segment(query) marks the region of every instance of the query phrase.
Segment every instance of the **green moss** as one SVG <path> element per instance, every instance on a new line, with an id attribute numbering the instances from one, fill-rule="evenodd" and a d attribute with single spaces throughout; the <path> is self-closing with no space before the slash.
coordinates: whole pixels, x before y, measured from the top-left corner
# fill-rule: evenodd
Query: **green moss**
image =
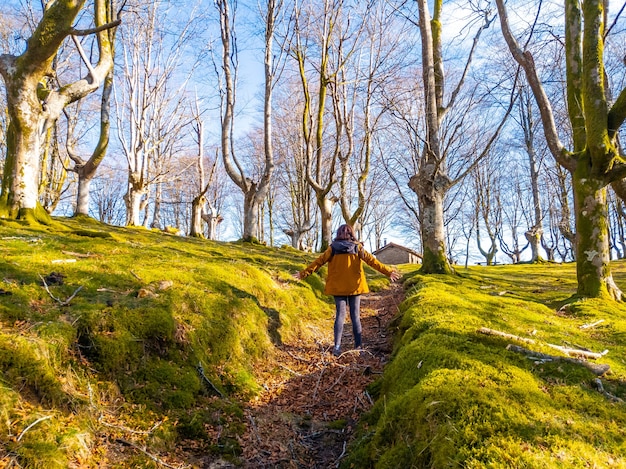
<path id="1" fill-rule="evenodd" d="M 112 233 L 93 230 L 78 229 L 73 231 L 75 235 L 82 236 L 92 238 L 112 238 L 111 234 Z"/>
<path id="2" fill-rule="evenodd" d="M 607 342 L 599 342 L 598 332 L 585 332 L 578 326 L 601 317 L 610 317 L 612 325 L 600 335 L 615 338 L 611 350 L 612 357 L 606 356 L 602 361 L 611 364 L 614 375 L 602 379 L 618 397 L 626 392 L 623 379 L 626 374 L 626 365 L 620 358 L 626 342 L 619 343 L 612 329 L 625 330 L 626 309 L 623 305 L 598 299 L 579 302 L 565 313 L 547 307 L 565 297 L 571 285 L 575 285 L 573 264 L 469 269 L 464 277 L 407 275 L 407 300 L 401 305 L 402 317 L 396 323 L 397 331 L 395 353 L 382 378 L 372 387 L 377 402 L 363 422 L 362 435 L 350 451 L 342 467 L 566 467 L 571 468 L 625 462 L 626 456 L 621 429 L 626 423 L 626 416 L 609 400 L 593 388 L 594 375 L 583 366 L 562 362 L 535 363 L 524 356 L 505 350 L 509 340 L 476 333 L 480 327 L 487 327 L 534 340 L 535 344 L 523 346 L 546 353 L 559 355 L 546 344 L 584 343 L 591 349 L 601 351 Z M 623 278 L 621 263 L 616 270 L 616 278 Z M 554 287 L 560 283 L 565 287 L 560 293 Z M 543 281 L 552 288 L 543 290 Z"/>
<path id="3" fill-rule="evenodd" d="M 29 341 L 21 337 L 14 337 L 4 333 L 0 333 L 0 371 L 5 382 L 12 383 L 16 391 L 20 390 L 26 394 L 30 394 L 42 402 L 53 405 L 64 406 L 68 404 L 70 398 L 63 391 L 50 358 L 50 354 L 47 345 L 43 342 L 36 340 Z"/>

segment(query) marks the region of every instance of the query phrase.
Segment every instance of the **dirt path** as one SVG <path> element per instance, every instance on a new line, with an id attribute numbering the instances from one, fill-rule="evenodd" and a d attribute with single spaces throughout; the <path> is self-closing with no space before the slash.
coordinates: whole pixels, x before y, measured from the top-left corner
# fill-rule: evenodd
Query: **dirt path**
<path id="1" fill-rule="evenodd" d="M 361 304 L 361 315 L 365 352 L 359 353 L 350 349 L 353 344 L 351 324 L 347 321 L 342 341 L 344 353 L 335 359 L 330 352 L 332 343 L 332 320 L 326 331 L 320 331 L 320 338 L 313 342 L 284 345 L 277 353 L 278 366 L 288 372 L 288 378 L 280 380 L 275 376 L 269 375 L 265 385 L 267 392 L 246 409 L 247 430 L 241 441 L 246 468 L 284 468 L 311 469 L 334 468 L 345 454 L 346 445 L 350 442 L 355 425 L 360 415 L 372 406 L 372 400 L 366 390 L 367 385 L 379 377 L 391 351 L 387 328 L 389 321 L 396 315 L 402 296 L 402 288 L 395 284 L 389 289 L 381 292 L 364 295 Z"/>

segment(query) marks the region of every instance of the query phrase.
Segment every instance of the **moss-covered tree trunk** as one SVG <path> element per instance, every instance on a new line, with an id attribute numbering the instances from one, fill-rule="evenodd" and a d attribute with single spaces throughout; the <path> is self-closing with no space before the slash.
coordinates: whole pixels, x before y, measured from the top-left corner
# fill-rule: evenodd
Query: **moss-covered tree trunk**
<path id="1" fill-rule="evenodd" d="M 192 200 L 191 216 L 190 231 L 189 236 L 193 237 L 204 238 L 203 229 L 203 209 L 207 201 L 204 194 L 200 194 Z"/>
<path id="2" fill-rule="evenodd" d="M 446 250 L 444 222 L 444 213 L 443 204 L 448 182 L 447 178 L 433 174 L 434 165 L 424 165 L 418 175 L 412 176 L 408 186 L 418 195 L 423 256 L 421 273 L 432 273 L 447 274 L 454 272 L 449 262 Z"/>
<path id="3" fill-rule="evenodd" d="M 502 30 L 512 55 L 523 68 L 540 110 L 545 136 L 552 155 L 560 165 L 567 169 L 572 176 L 575 205 L 576 231 L 576 252 L 578 295 L 586 297 L 607 297 L 622 299 L 622 293 L 613 281 L 610 269 L 606 189 L 607 185 L 626 176 L 626 162 L 617 149 L 617 131 L 626 118 L 626 87 L 610 108 L 607 100 L 603 56 L 605 3 L 601 0 L 586 0 L 582 2 L 565 0 L 565 41 L 568 115 L 572 130 L 572 150 L 566 150 L 559 138 L 551 106 L 538 75 L 532 55 L 520 48 L 509 27 L 507 14 L 503 0 L 496 0 Z"/>
<path id="4" fill-rule="evenodd" d="M 10 123 L 7 132 L 7 153 L 0 197 L 0 216 L 48 222 L 49 216 L 38 203 L 38 189 L 40 178 L 40 161 L 43 136 L 48 128 L 53 124 L 67 105 L 78 100 L 97 89 L 112 66 L 111 43 L 106 32 L 106 28 L 116 26 L 118 22 L 108 25 L 107 21 L 111 18 L 110 3 L 103 0 L 95 0 L 94 5 L 94 30 L 83 32 L 72 29 L 74 20 L 83 7 L 85 0 L 58 0 L 47 5 L 35 30 L 27 42 L 25 51 L 19 56 L 7 54 L 0 55 L 0 73 L 4 79 Z M 96 67 L 86 63 L 89 72 L 87 76 L 57 90 L 49 88 L 53 74 L 52 65 L 58 51 L 66 38 L 71 34 L 82 35 L 91 33 L 98 33 L 99 61 Z"/>
<path id="5" fill-rule="evenodd" d="M 614 283 L 610 270 L 609 239 L 609 225 L 606 194 L 606 183 L 602 180 L 587 176 L 587 172 L 578 170 L 573 175 L 573 181 L 575 208 L 577 214 L 576 221 L 577 241 L 576 245 L 577 265 L 578 295 L 584 297 L 609 297 L 613 299 L 621 299 L 621 293 Z"/>
<path id="6" fill-rule="evenodd" d="M 442 114 L 443 84 L 443 66 L 441 52 L 441 25 L 439 19 L 442 4 L 440 0 L 435 1 L 435 18 L 431 20 L 426 0 L 418 0 L 419 12 L 419 22 L 422 41 L 422 75 L 426 104 L 426 141 L 423 148 L 422 163 L 418 173 L 410 179 L 409 186 L 416 194 L 418 198 L 420 218 L 423 255 L 422 273 L 451 273 L 452 269 L 447 257 L 445 238 L 443 202 L 445 194 L 449 187 L 449 181 L 445 175 L 445 166 L 440 149 L 439 134 Z"/>
<path id="7" fill-rule="evenodd" d="M 10 218 L 28 219 L 32 218 L 44 222 L 50 221 L 43 209 L 37 210 L 38 204 L 38 185 L 40 177 L 40 164 L 39 160 L 43 136 L 41 128 L 45 120 L 41 103 L 37 95 L 38 74 L 24 72 L 20 74 L 16 71 L 11 80 L 5 80 L 7 92 L 9 123 L 7 134 L 7 155 L 2 183 L 2 201 L 3 205 L 1 215 Z"/>

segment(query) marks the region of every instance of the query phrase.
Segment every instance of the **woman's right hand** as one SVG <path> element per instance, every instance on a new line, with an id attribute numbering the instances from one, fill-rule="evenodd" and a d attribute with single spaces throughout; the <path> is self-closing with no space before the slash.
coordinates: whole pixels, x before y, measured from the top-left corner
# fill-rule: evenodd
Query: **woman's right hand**
<path id="1" fill-rule="evenodd" d="M 393 271 L 390 275 L 390 279 L 393 283 L 394 282 L 400 279 L 402 276 L 399 272 L 395 271 Z"/>

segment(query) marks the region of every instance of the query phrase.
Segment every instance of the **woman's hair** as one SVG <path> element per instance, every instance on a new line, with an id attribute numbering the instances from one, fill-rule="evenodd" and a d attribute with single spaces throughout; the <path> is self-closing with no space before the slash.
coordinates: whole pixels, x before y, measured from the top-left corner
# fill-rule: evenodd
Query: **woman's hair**
<path id="1" fill-rule="evenodd" d="M 347 240 L 357 242 L 356 236 L 354 230 L 350 225 L 345 224 L 340 226 L 337 230 L 337 232 L 335 240 Z"/>

